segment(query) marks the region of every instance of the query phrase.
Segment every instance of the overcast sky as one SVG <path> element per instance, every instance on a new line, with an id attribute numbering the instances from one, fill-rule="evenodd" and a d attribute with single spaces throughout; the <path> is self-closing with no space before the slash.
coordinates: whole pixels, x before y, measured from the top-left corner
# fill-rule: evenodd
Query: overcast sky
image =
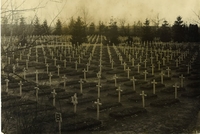
<path id="1" fill-rule="evenodd" d="M 83 9 L 88 13 L 87 18 L 87 22 L 93 21 L 97 24 L 99 20 L 106 22 L 108 22 L 112 16 L 119 22 L 120 19 L 124 19 L 128 23 L 133 24 L 133 22 L 139 20 L 144 22 L 146 18 L 151 20 L 155 20 L 158 15 L 159 20 L 165 19 L 172 25 L 178 15 L 182 16 L 184 22 L 190 23 L 194 23 L 194 20 L 197 20 L 197 17 L 194 12 L 200 15 L 200 0 L 2 0 L 2 7 L 1 5 L 3 11 L 11 9 L 11 7 L 16 8 L 20 10 L 33 8 L 40 7 L 39 9 L 26 11 L 27 12 L 19 12 L 18 16 L 22 16 L 26 17 L 27 24 L 31 22 L 36 14 L 39 18 L 41 24 L 46 18 L 49 24 L 52 22 L 53 26 L 57 19 L 61 19 L 62 22 L 66 24 L 69 22 L 70 17 L 74 16 L 75 19 L 78 16 L 83 16 Z M 6 15 L 4 13 L 2 16 Z M 7 14 L 8 15 L 9 11 Z"/>

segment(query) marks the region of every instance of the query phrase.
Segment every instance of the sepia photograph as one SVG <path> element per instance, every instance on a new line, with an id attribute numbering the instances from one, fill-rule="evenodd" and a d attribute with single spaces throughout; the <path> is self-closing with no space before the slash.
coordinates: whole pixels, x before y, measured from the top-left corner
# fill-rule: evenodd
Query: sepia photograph
<path id="1" fill-rule="evenodd" d="M 200 0 L 1 0 L 1 97 L 1 134 L 8 134 L 170 134 L 174 133 L 195 134 L 200 133 Z"/>

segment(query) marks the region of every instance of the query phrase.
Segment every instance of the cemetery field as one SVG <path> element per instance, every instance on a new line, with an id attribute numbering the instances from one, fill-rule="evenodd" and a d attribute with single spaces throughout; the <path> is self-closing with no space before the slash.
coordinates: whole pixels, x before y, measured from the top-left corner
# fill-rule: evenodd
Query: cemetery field
<path id="1" fill-rule="evenodd" d="M 20 49 L 2 56 L 1 73 L 2 128 L 2 132 L 9 133 L 57 133 L 60 131 L 63 133 L 112 133 L 116 132 L 139 133 L 191 133 L 199 130 L 197 117 L 200 106 L 199 98 L 200 94 L 200 48 L 199 44 L 191 44 L 161 43 L 155 42 L 153 43 L 139 44 L 139 43 L 128 46 L 124 44 L 110 46 L 99 44 L 83 44 L 79 46 L 68 45 L 68 44 L 39 45 L 35 47 Z M 99 39 L 99 36 L 94 38 Z"/>

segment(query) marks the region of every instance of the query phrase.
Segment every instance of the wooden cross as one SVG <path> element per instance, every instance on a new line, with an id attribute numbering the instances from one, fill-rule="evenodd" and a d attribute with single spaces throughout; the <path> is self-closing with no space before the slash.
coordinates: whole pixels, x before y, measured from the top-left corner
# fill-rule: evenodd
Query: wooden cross
<path id="1" fill-rule="evenodd" d="M 81 90 L 83 90 L 82 87 L 83 89 L 82 85 L 84 82 L 81 78 L 79 82 L 80 84 L 80 93 L 82 94 L 83 91 Z"/>
<path id="2" fill-rule="evenodd" d="M 38 70 L 35 71 L 36 77 L 36 82 L 38 85 Z"/>
<path id="3" fill-rule="evenodd" d="M 64 88 L 66 88 L 66 83 L 67 77 L 65 75 L 62 77 L 64 80 Z"/>
<path id="4" fill-rule="evenodd" d="M 24 67 L 23 71 L 23 75 L 24 73 L 23 78 L 26 79 L 26 69 Z"/>
<path id="5" fill-rule="evenodd" d="M 155 79 L 151 82 L 153 85 L 153 94 L 155 94 L 155 85 L 158 83 L 154 81 L 156 80 Z"/>
<path id="6" fill-rule="evenodd" d="M 67 56 L 69 57 L 69 62 L 71 62 L 71 55 Z"/>
<path id="7" fill-rule="evenodd" d="M 77 70 L 77 66 L 78 62 L 76 60 L 75 62 L 75 70 Z"/>
<path id="8" fill-rule="evenodd" d="M 111 69 L 113 69 L 114 60 L 112 58 L 111 63 Z"/>
<path id="9" fill-rule="evenodd" d="M 47 58 L 48 57 L 44 56 L 45 64 L 47 63 Z"/>
<path id="10" fill-rule="evenodd" d="M 129 66 L 126 70 L 127 72 L 127 76 L 129 79 L 129 74 L 131 70 L 130 68 L 129 70 Z"/>
<path id="11" fill-rule="evenodd" d="M 53 96 L 53 105 L 55 108 L 55 98 L 57 94 L 55 91 L 55 89 L 53 89 L 53 92 L 51 92 Z"/>
<path id="12" fill-rule="evenodd" d="M 165 75 L 162 70 L 160 74 L 161 76 L 161 84 L 163 84 L 163 76 Z"/>
<path id="13" fill-rule="evenodd" d="M 155 67 L 153 63 L 151 67 L 152 69 L 152 75 L 154 75 L 154 69 Z"/>
<path id="14" fill-rule="evenodd" d="M 96 102 L 94 102 L 97 106 L 97 120 L 99 120 L 99 106 L 103 104 L 101 103 L 100 102 L 98 98 Z"/>
<path id="15" fill-rule="evenodd" d="M 131 62 L 131 54 L 128 55 L 129 59 L 129 62 Z"/>
<path id="16" fill-rule="evenodd" d="M 36 53 L 36 61 L 38 64 L 38 55 Z"/>
<path id="17" fill-rule="evenodd" d="M 135 54 L 137 60 L 138 57 L 138 53 L 137 50 Z"/>
<path id="18" fill-rule="evenodd" d="M 171 70 L 168 66 L 166 70 L 167 70 L 167 77 L 170 77 L 170 70 Z"/>
<path id="19" fill-rule="evenodd" d="M 74 96 L 71 97 L 72 100 L 71 101 L 74 106 L 74 112 L 75 114 L 77 110 L 76 110 L 78 102 L 77 94 L 75 92 Z"/>
<path id="20" fill-rule="evenodd" d="M 115 82 L 115 87 L 117 87 L 117 80 L 118 76 L 117 78 L 116 73 L 113 77 L 113 78 Z"/>
<path id="21" fill-rule="evenodd" d="M 78 62 L 80 65 L 81 62 L 81 58 L 79 54 L 78 58 Z"/>
<path id="22" fill-rule="evenodd" d="M 35 87 L 36 93 L 36 102 L 38 102 L 38 94 L 39 88 L 37 87 Z"/>
<path id="23" fill-rule="evenodd" d="M 144 73 L 144 80 L 146 81 L 147 74 L 148 74 L 147 70 L 146 70 L 142 73 Z"/>
<path id="24" fill-rule="evenodd" d="M 160 67 L 161 63 L 162 62 L 158 61 L 158 70 L 160 70 Z"/>
<path id="25" fill-rule="evenodd" d="M 146 69 L 146 65 L 147 61 L 145 58 L 144 62 L 144 66 Z"/>
<path id="26" fill-rule="evenodd" d="M 14 64 L 13 67 L 13 73 L 15 73 L 16 68 Z"/>
<path id="27" fill-rule="evenodd" d="M 66 59 L 63 60 L 64 66 L 65 69 L 66 67 Z"/>
<path id="28" fill-rule="evenodd" d="M 178 67 L 178 59 L 175 60 L 176 64 L 176 67 Z"/>
<path id="29" fill-rule="evenodd" d="M 169 55 L 165 56 L 167 57 L 167 64 L 169 61 L 170 56 Z"/>
<path id="30" fill-rule="evenodd" d="M 122 56 L 120 56 L 120 59 L 119 59 L 121 63 L 121 65 L 123 65 L 122 61 L 123 62 Z"/>
<path id="31" fill-rule="evenodd" d="M 22 53 L 20 51 L 19 59 L 22 60 Z"/>
<path id="32" fill-rule="evenodd" d="M 28 64 L 29 60 L 26 60 L 26 69 L 28 69 Z"/>
<path id="33" fill-rule="evenodd" d="M 187 74 L 190 74 L 190 65 L 188 63 L 187 68 Z"/>
<path id="34" fill-rule="evenodd" d="M 17 84 L 20 86 L 20 96 L 22 96 L 22 84 L 23 86 L 22 81 L 19 81 L 21 82 Z"/>
<path id="35" fill-rule="evenodd" d="M 175 88 L 175 99 L 177 99 L 177 88 L 179 88 L 179 87 L 176 82 L 175 85 L 172 86 Z"/>
<path id="36" fill-rule="evenodd" d="M 89 68 L 90 64 L 88 62 L 86 65 L 87 69 L 87 73 L 89 70 Z"/>
<path id="37" fill-rule="evenodd" d="M 137 71 L 139 74 L 140 70 L 140 64 L 139 63 L 135 66 L 137 66 Z"/>
<path id="38" fill-rule="evenodd" d="M 6 91 L 8 94 L 8 87 L 9 79 L 5 79 L 6 85 Z"/>
<path id="39" fill-rule="evenodd" d="M 151 56 L 150 58 L 151 60 L 151 64 L 153 64 L 153 59 L 155 58 Z"/>
<path id="40" fill-rule="evenodd" d="M 17 57 L 16 62 L 16 66 L 19 67 L 19 64 L 18 63 L 19 59 Z"/>
<path id="41" fill-rule="evenodd" d="M 48 69 L 49 65 L 47 64 L 46 63 L 47 75 L 49 73 Z"/>
<path id="42" fill-rule="evenodd" d="M 163 63 L 163 66 L 165 66 L 165 60 L 166 60 L 164 56 L 162 59 Z"/>
<path id="43" fill-rule="evenodd" d="M 183 81 L 185 78 L 184 76 L 183 78 L 183 74 L 180 76 L 179 77 L 181 81 L 181 83 L 180 87 L 183 87 L 184 86 Z"/>
<path id="44" fill-rule="evenodd" d="M 74 53 L 75 53 L 73 49 L 72 54 L 72 58 L 74 58 Z"/>
<path id="45" fill-rule="evenodd" d="M 60 52 L 60 62 L 62 59 L 62 54 Z"/>
<path id="46" fill-rule="evenodd" d="M 83 71 L 82 71 L 84 74 L 84 79 L 86 82 L 86 76 L 87 70 L 86 72 L 85 67 Z"/>
<path id="47" fill-rule="evenodd" d="M 59 77 L 60 73 L 60 65 L 58 65 L 57 67 L 58 71 L 57 69 L 57 74 Z"/>
<path id="48" fill-rule="evenodd" d="M 156 56 L 156 61 L 158 61 L 158 54 L 154 55 Z"/>
<path id="49" fill-rule="evenodd" d="M 118 91 L 118 101 L 120 104 L 121 98 L 121 93 L 123 90 L 122 91 L 120 86 L 117 86 L 119 87 L 115 90 Z"/>
<path id="50" fill-rule="evenodd" d="M 133 57 L 132 59 L 132 65 L 134 68 L 134 63 L 135 59 Z"/>
<path id="51" fill-rule="evenodd" d="M 52 76 L 51 71 L 48 76 L 49 76 L 49 84 L 51 87 L 51 78 L 53 75 Z"/>
<path id="52" fill-rule="evenodd" d="M 102 65 L 100 63 L 99 67 L 101 73 L 102 71 Z"/>
<path id="53" fill-rule="evenodd" d="M 54 66 L 56 66 L 56 62 L 57 60 L 55 56 L 54 61 Z"/>
<path id="54" fill-rule="evenodd" d="M 98 89 L 98 98 L 100 98 L 100 88 L 102 87 L 100 83 L 97 84 L 99 85 L 96 85 Z"/>
<path id="55" fill-rule="evenodd" d="M 142 63 L 142 56 L 140 54 L 139 59 L 139 63 Z"/>
<path id="56" fill-rule="evenodd" d="M 145 106 L 145 96 L 147 96 L 146 93 L 145 95 L 143 90 L 141 94 L 140 94 L 142 97 L 142 101 L 143 109 Z"/>
<path id="57" fill-rule="evenodd" d="M 134 78 L 134 75 L 131 80 L 133 83 L 133 89 L 135 92 L 135 81 L 136 81 L 138 80 Z"/>

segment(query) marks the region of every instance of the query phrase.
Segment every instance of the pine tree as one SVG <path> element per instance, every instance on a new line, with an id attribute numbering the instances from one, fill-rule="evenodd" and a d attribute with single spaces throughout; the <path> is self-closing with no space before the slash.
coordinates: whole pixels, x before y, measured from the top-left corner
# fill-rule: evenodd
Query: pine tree
<path id="1" fill-rule="evenodd" d="M 72 36 L 72 43 L 78 45 L 79 45 L 86 41 L 86 34 L 85 27 L 86 27 L 84 23 L 79 16 L 73 26 L 72 33 L 71 32 Z"/>
<path id="2" fill-rule="evenodd" d="M 175 20 L 173 27 L 172 25 L 173 38 L 174 42 L 183 42 L 185 38 L 184 27 L 183 23 L 182 18 L 181 16 L 178 16 L 176 22 Z"/>
<path id="3" fill-rule="evenodd" d="M 62 35 L 62 25 L 60 20 L 58 18 L 55 29 L 53 33 L 55 35 Z"/>
<path id="4" fill-rule="evenodd" d="M 150 25 L 150 22 L 147 18 L 146 20 L 143 27 L 143 31 L 142 40 L 145 41 L 152 41 L 153 39 L 153 37 Z"/>
<path id="5" fill-rule="evenodd" d="M 41 26 L 41 33 L 44 35 L 49 35 L 50 34 L 50 30 L 48 24 L 47 25 L 47 20 L 44 20 L 43 24 Z"/>
<path id="6" fill-rule="evenodd" d="M 41 27 L 39 22 L 39 18 L 37 16 L 34 23 L 34 28 L 33 35 L 41 35 L 42 34 L 41 31 Z"/>
<path id="7" fill-rule="evenodd" d="M 163 42 L 167 42 L 171 41 L 171 30 L 169 25 L 167 21 L 165 21 L 167 20 L 163 21 L 163 23 L 159 31 L 160 35 L 160 40 Z"/>

